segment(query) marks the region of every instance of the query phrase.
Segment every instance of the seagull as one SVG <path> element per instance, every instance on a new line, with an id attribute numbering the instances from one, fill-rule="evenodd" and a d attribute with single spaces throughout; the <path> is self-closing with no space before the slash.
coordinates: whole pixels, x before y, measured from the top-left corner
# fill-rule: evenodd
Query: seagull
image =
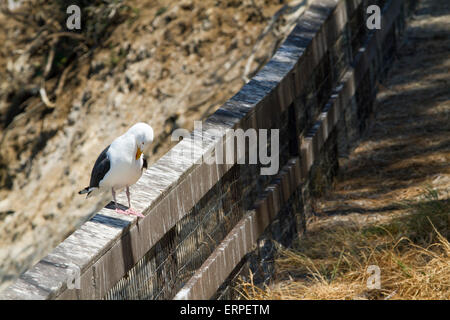
<path id="1" fill-rule="evenodd" d="M 117 138 L 101 152 L 96 161 L 92 170 L 89 186 L 80 191 L 79 194 L 87 194 L 86 198 L 99 193 L 111 190 L 112 195 L 115 205 L 115 212 L 123 214 L 144 217 L 142 214 L 131 208 L 130 194 L 129 187 L 137 182 L 141 176 L 144 169 L 147 169 L 147 161 L 145 157 L 145 153 L 150 145 L 153 141 L 153 130 L 151 126 L 141 122 L 134 125 L 125 133 Z M 116 191 L 126 188 L 129 209 L 125 210 L 120 209 L 116 200 Z"/>

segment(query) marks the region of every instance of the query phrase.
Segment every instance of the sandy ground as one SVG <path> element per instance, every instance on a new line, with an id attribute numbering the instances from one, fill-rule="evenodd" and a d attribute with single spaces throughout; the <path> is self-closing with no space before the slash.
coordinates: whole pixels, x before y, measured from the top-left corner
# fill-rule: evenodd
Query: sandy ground
<path id="1" fill-rule="evenodd" d="M 240 89 L 245 82 L 269 59 L 280 43 L 293 27 L 296 18 L 305 8 L 306 1 L 287 1 L 269 0 L 235 1 L 191 0 L 175 1 L 124 1 L 131 9 L 129 18 L 118 25 L 102 43 L 77 63 L 66 68 L 65 82 L 60 81 L 64 72 L 53 76 L 59 63 L 63 64 L 65 57 L 57 53 L 44 87 L 54 108 L 46 108 L 37 90 L 46 63 L 51 55 L 50 50 L 39 49 L 30 55 L 30 47 L 39 36 L 38 30 L 33 29 L 32 24 L 21 24 L 0 13 L 0 43 L 0 73 L 6 76 L 0 78 L 0 204 L 0 289 L 4 288 L 14 279 L 46 254 L 96 211 L 110 201 L 111 195 L 87 200 L 76 193 L 88 184 L 91 168 L 99 152 L 115 138 L 136 122 L 145 121 L 152 125 L 156 137 L 150 163 L 157 159 L 171 147 L 170 133 L 177 128 L 193 129 L 193 120 L 201 119 L 210 114 Z M 57 95 L 59 83 L 64 83 L 61 93 Z M 26 95 L 22 89 L 32 87 Z"/>

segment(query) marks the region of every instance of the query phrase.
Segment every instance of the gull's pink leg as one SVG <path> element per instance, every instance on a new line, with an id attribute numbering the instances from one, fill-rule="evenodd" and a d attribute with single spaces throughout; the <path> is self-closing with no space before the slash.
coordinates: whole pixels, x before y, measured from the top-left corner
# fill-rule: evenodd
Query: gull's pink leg
<path id="1" fill-rule="evenodd" d="M 126 210 L 127 214 L 134 215 L 139 217 L 143 217 L 145 216 L 131 208 L 131 204 L 130 197 L 129 187 L 127 185 L 126 189 L 126 193 L 128 201 L 129 209 Z"/>
<path id="2" fill-rule="evenodd" d="M 128 212 L 123 210 L 119 208 L 117 203 L 116 196 L 114 188 L 111 188 L 112 192 L 113 199 L 115 204 L 115 212 L 121 214 L 129 215 L 129 213 Z"/>

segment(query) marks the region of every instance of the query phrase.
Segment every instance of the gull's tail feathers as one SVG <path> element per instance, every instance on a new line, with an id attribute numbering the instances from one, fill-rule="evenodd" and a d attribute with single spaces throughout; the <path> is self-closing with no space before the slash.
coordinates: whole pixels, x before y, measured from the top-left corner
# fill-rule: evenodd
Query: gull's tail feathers
<path id="1" fill-rule="evenodd" d="M 97 193 L 95 191 L 99 190 L 98 189 L 97 187 L 87 187 L 83 189 L 78 192 L 81 196 L 81 194 L 86 194 L 87 192 L 86 198 L 88 198 L 92 195 Z"/>

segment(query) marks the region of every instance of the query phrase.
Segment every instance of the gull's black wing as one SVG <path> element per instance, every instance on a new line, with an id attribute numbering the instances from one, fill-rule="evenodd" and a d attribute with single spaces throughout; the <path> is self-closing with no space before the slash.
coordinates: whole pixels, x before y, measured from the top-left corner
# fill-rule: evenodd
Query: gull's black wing
<path id="1" fill-rule="evenodd" d="M 98 188 L 100 182 L 108 172 L 110 169 L 110 161 L 107 155 L 107 151 L 109 150 L 110 145 L 103 150 L 97 159 L 92 170 L 90 181 L 89 188 L 96 187 Z"/>

